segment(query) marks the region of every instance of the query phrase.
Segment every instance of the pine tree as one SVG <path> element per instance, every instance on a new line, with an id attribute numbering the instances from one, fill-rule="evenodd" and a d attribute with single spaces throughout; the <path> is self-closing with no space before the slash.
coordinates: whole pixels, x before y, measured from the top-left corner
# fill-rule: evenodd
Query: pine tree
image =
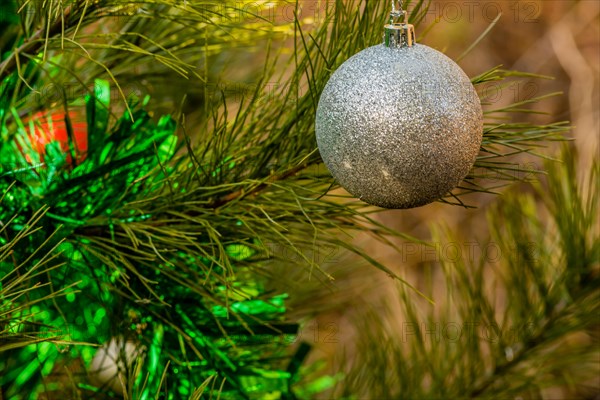
<path id="1" fill-rule="evenodd" d="M 366 232 L 394 249 L 393 238 L 429 244 L 380 224 L 372 215 L 380 211 L 342 194 L 321 161 L 314 136 L 314 117 L 319 96 L 332 72 L 351 55 L 381 41 L 381 30 L 389 11 L 387 2 L 335 1 L 315 24 L 299 19 L 298 4 L 286 4 L 285 18 L 266 21 L 240 2 L 149 0 L 9 0 L 0 4 L 0 188 L 0 330 L 0 399 L 70 398 L 93 399 L 308 399 L 330 390 L 339 398 L 535 398 L 544 386 L 587 382 L 597 370 L 598 257 L 596 165 L 583 199 L 569 151 L 564 151 L 565 168 L 548 163 L 547 212 L 553 216 L 548 228 L 529 196 L 509 195 L 489 218 L 490 234 L 500 243 L 545 243 L 534 260 L 527 246 L 518 247 L 513 260 L 496 271 L 511 302 L 501 311 L 483 289 L 484 263 L 430 266 L 447 279 L 448 310 L 434 308 L 436 293 L 402 278 L 347 239 L 356 232 Z M 334 248 L 355 254 L 398 281 L 407 318 L 416 324 L 425 313 L 432 320 L 443 314 L 464 321 L 480 318 L 491 324 L 500 316 L 511 324 L 531 328 L 511 342 L 469 340 L 465 346 L 430 345 L 417 329 L 407 350 L 377 323 L 365 334 L 363 358 L 341 377 L 328 375 L 306 361 L 311 345 L 296 341 L 301 321 L 288 310 L 289 296 L 280 273 L 308 275 L 328 285 L 334 279 L 322 266 L 322 254 Z M 563 140 L 568 123 L 536 125 L 516 119 L 544 96 L 497 109 L 482 96 L 486 117 L 483 145 L 474 169 L 458 189 L 439 200 L 449 207 L 472 207 L 464 197 L 475 192 L 491 195 L 514 179 L 514 155 L 545 156 L 536 149 L 551 141 Z M 472 78 L 474 86 L 533 76 L 497 67 Z M 259 84 L 231 88 L 230 78 L 259 54 L 266 54 L 260 68 L 243 71 Z M 427 1 L 409 3 L 411 22 L 418 26 L 427 13 Z M 585 337 L 573 345 L 562 344 L 575 333 Z M 566 203 L 573 209 L 566 215 L 561 211 Z M 439 229 L 434 235 L 452 235 Z"/>

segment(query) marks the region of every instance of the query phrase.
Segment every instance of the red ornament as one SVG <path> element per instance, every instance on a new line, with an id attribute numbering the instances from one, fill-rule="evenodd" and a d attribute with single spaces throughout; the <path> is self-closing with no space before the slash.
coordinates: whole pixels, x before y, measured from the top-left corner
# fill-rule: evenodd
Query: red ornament
<path id="1" fill-rule="evenodd" d="M 69 134 L 68 136 L 65 114 L 57 113 L 45 114 L 40 112 L 33 117 L 34 133 L 29 136 L 30 141 L 34 150 L 40 155 L 40 159 L 43 161 L 46 151 L 46 145 L 54 141 L 59 141 L 62 150 L 67 154 L 67 161 L 71 163 L 71 150 L 69 144 Z M 82 113 L 75 111 L 69 111 L 69 117 L 73 131 L 73 144 L 76 156 L 76 161 L 80 162 L 84 160 L 87 152 L 88 139 L 87 132 L 87 125 L 85 121 L 85 117 Z M 26 154 L 26 158 L 31 162 L 30 157 Z"/>

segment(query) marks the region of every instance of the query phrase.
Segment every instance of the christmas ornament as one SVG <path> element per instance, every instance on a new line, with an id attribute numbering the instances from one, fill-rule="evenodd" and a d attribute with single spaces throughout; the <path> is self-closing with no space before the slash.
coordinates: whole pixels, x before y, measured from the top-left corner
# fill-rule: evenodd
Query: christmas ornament
<path id="1" fill-rule="evenodd" d="M 25 123 L 31 122 L 31 130 L 29 135 L 29 141 L 32 150 L 36 152 L 42 162 L 46 153 L 46 146 L 51 142 L 56 141 L 60 143 L 60 147 L 67 155 L 67 162 L 71 162 L 69 135 L 66 121 L 67 117 L 64 113 L 38 113 Z M 72 130 L 73 138 L 72 146 L 74 147 L 77 162 L 81 162 L 85 159 L 88 145 L 87 128 L 87 124 L 85 121 L 85 115 L 78 111 L 71 110 L 68 115 L 69 121 Z M 26 151 L 22 151 L 25 155 L 28 161 L 32 162 L 31 157 Z"/>
<path id="2" fill-rule="evenodd" d="M 135 359 L 143 354 L 143 348 L 137 343 L 130 341 L 126 341 L 122 338 L 114 338 L 98 349 L 91 362 L 88 372 L 92 381 L 100 387 L 109 388 L 117 393 L 122 395 L 127 391 L 123 384 L 127 382 L 128 375 L 127 371 L 132 369 Z"/>
<path id="3" fill-rule="evenodd" d="M 368 203 L 387 208 L 409 208 L 421 206 L 437 200 L 456 187 L 472 168 L 480 148 L 483 132 L 483 114 L 478 96 L 470 80 L 457 64 L 443 54 L 429 47 L 415 43 L 414 26 L 398 20 L 406 20 L 406 11 L 398 11 L 392 1 L 391 22 L 385 26 L 384 44 L 367 48 L 347 60 L 332 76 L 321 95 L 316 116 L 316 137 L 321 156 L 332 174 L 348 192 Z"/>

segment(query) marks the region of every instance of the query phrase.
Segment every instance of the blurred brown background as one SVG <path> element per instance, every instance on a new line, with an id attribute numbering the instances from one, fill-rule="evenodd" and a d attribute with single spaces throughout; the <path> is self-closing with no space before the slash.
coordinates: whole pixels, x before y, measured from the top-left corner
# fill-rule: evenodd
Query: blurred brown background
<path id="1" fill-rule="evenodd" d="M 475 76 L 495 66 L 554 77 L 553 80 L 527 79 L 501 90 L 492 84 L 485 90 L 490 90 L 493 108 L 516 101 L 524 101 L 546 93 L 563 92 L 562 96 L 553 97 L 533 106 L 536 110 L 544 111 L 546 115 L 527 114 L 522 118 L 532 118 L 537 124 L 569 120 L 574 127 L 570 134 L 580 155 L 580 172 L 583 177 L 590 168 L 592 159 L 598 155 L 599 142 L 600 10 L 600 1 L 594 0 L 445 1 L 433 0 L 428 14 L 417 35 L 431 28 L 421 42 L 442 51 L 456 59 L 501 15 L 495 27 L 459 64 L 469 76 Z M 348 270 L 358 260 L 346 255 L 338 254 L 327 263 L 337 278 L 335 290 L 317 290 L 312 300 L 321 302 L 324 309 L 329 309 L 307 324 L 302 338 L 316 344 L 315 358 L 327 357 L 332 373 L 338 372 L 340 360 L 351 360 L 360 331 L 369 328 L 359 320 L 362 312 L 390 308 L 396 320 L 384 322 L 400 327 L 402 316 L 396 308 L 398 303 L 396 285 L 385 275 L 367 264 Z M 385 224 L 405 233 L 424 239 L 430 239 L 430 227 L 434 224 L 444 224 L 464 242 L 458 244 L 464 258 L 497 257 L 475 243 L 485 241 L 488 236 L 485 216 L 489 206 L 497 197 L 490 195 L 472 195 L 465 200 L 479 208 L 470 210 L 438 203 L 417 209 L 385 212 L 377 217 Z M 369 237 L 360 236 L 355 239 L 369 254 L 412 283 L 419 286 L 422 265 L 439 257 L 424 247 L 398 241 L 397 245 L 407 253 L 402 255 Z M 542 160 L 528 155 L 517 160 L 522 165 L 542 167 Z M 564 399 L 567 393 L 557 389 L 547 393 L 549 398 Z M 556 144 L 540 151 L 546 154 L 555 154 Z M 443 257 L 445 243 L 439 243 Z"/>

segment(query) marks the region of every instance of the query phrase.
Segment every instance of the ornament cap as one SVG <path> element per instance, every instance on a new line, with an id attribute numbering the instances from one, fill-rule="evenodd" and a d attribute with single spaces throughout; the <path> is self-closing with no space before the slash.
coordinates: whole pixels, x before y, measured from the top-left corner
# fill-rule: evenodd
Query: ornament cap
<path id="1" fill-rule="evenodd" d="M 410 24 L 398 23 L 389 24 L 384 26 L 384 46 L 391 48 L 412 47 L 416 42 L 414 26 Z"/>
<path id="2" fill-rule="evenodd" d="M 408 19 L 407 12 L 402 7 L 402 1 L 399 1 L 399 6 L 397 10 L 396 6 L 396 0 L 392 0 L 392 10 L 390 14 L 390 23 L 384 27 L 384 46 L 391 48 L 412 47 L 416 42 L 416 38 L 414 26 L 407 23 Z"/>

